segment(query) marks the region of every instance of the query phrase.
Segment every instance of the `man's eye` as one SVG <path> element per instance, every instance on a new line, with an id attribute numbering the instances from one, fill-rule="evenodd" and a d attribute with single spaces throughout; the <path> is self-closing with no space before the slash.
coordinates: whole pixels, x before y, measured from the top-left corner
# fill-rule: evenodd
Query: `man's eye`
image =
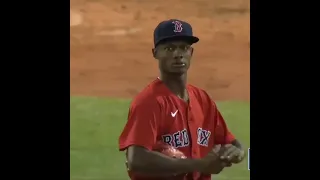
<path id="1" fill-rule="evenodd" d="M 184 46 L 183 49 L 185 50 L 187 50 L 191 47 L 189 46 Z"/>
<path id="2" fill-rule="evenodd" d="M 175 49 L 171 47 L 166 47 L 165 50 L 168 51 L 173 51 Z"/>

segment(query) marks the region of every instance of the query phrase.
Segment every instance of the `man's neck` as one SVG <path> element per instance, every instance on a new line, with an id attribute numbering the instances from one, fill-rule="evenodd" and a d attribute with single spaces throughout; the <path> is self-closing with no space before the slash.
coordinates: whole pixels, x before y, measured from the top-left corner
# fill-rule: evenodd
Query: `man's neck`
<path id="1" fill-rule="evenodd" d="M 181 74 L 182 75 L 173 74 L 161 73 L 161 74 L 160 78 L 163 83 L 176 95 L 182 99 L 188 99 L 188 93 L 186 89 L 187 79 L 187 73 Z"/>

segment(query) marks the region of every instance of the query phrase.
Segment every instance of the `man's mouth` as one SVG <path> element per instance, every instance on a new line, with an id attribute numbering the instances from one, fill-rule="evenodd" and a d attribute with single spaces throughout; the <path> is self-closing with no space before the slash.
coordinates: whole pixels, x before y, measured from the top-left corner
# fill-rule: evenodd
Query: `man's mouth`
<path id="1" fill-rule="evenodd" d="M 172 66 L 175 67 L 183 67 L 187 65 L 184 63 L 173 63 Z"/>

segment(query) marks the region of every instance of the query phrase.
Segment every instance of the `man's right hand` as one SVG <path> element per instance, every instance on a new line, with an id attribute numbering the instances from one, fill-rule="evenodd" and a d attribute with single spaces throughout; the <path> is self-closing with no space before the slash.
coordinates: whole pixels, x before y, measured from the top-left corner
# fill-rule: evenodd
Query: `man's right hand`
<path id="1" fill-rule="evenodd" d="M 198 171 L 205 174 L 218 174 L 222 171 L 224 167 L 229 167 L 232 165 L 229 163 L 227 163 L 221 160 L 219 150 L 220 152 L 221 145 L 216 145 L 205 157 L 199 160 L 199 162 Z"/>

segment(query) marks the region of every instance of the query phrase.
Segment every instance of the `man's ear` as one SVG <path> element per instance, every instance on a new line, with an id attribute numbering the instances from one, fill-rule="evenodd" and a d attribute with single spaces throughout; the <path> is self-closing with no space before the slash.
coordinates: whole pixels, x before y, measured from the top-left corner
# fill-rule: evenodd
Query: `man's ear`
<path id="1" fill-rule="evenodd" d="M 156 59 L 156 49 L 154 48 L 152 48 L 152 53 L 154 58 Z"/>
<path id="2" fill-rule="evenodd" d="M 191 47 L 191 57 L 193 55 L 194 49 L 195 48 Z"/>

